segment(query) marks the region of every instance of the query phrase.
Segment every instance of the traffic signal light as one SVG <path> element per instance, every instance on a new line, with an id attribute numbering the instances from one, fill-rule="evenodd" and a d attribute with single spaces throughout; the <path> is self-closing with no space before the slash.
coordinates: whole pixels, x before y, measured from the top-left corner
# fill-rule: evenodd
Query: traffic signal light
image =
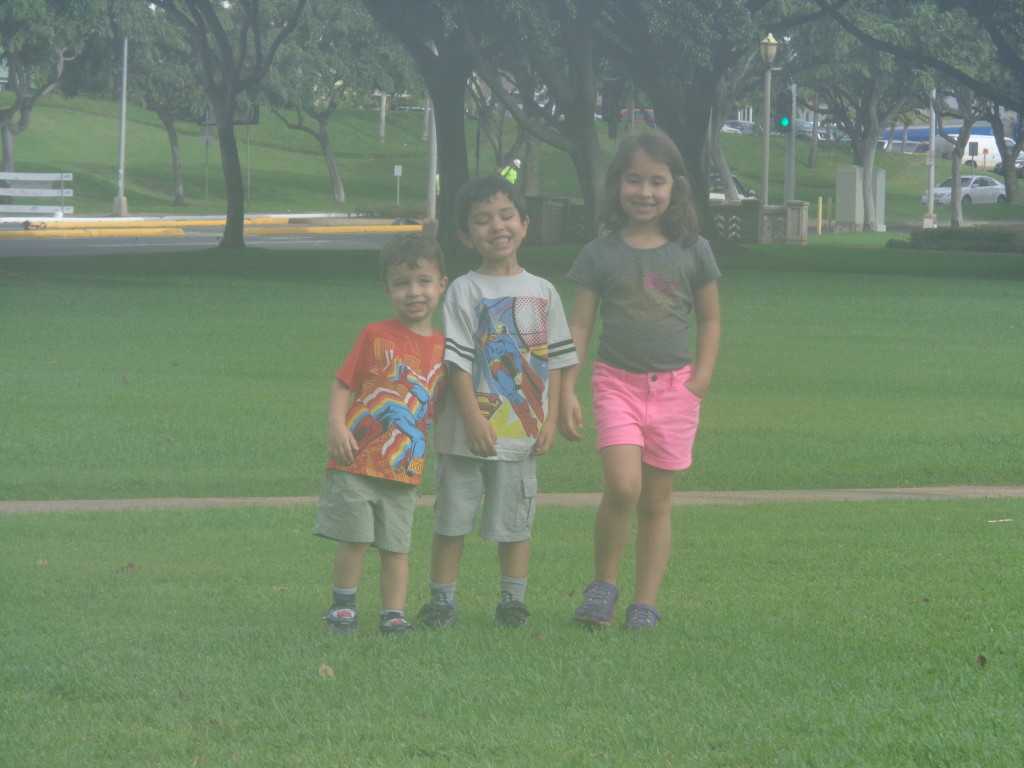
<path id="1" fill-rule="evenodd" d="M 775 118 L 774 120 L 775 130 L 781 133 L 789 133 L 792 129 L 792 95 L 790 90 L 786 89 L 778 94 L 775 99 Z"/>

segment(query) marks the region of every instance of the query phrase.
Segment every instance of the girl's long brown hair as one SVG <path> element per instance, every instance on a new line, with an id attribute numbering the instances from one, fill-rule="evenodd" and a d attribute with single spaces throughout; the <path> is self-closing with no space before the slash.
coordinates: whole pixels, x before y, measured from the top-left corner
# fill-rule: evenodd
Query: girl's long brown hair
<path id="1" fill-rule="evenodd" d="M 659 221 L 663 234 L 670 240 L 676 240 L 685 246 L 693 245 L 699 234 L 699 222 L 692 200 L 691 188 L 685 176 L 683 159 L 674 142 L 662 131 L 652 130 L 633 133 L 621 142 L 609 165 L 600 197 L 598 211 L 600 224 L 604 232 L 616 232 L 628 222 L 628 218 L 619 201 L 619 189 L 622 177 L 630 165 L 634 154 L 640 150 L 644 151 L 653 161 L 667 165 L 674 180 L 669 205 Z"/>

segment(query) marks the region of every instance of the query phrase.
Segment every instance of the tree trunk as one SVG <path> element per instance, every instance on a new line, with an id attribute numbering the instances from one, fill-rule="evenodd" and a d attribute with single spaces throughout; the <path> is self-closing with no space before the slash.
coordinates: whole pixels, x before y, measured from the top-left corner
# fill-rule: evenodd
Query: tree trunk
<path id="1" fill-rule="evenodd" d="M 14 152 L 14 147 L 17 133 L 9 124 L 5 123 L 0 126 L 0 134 L 2 134 L 3 168 L 4 172 L 11 173 L 15 171 Z"/>
<path id="2" fill-rule="evenodd" d="M 1011 205 L 1020 205 L 1023 201 L 1016 166 L 1016 160 L 1022 149 L 1019 142 L 1012 149 L 1007 145 L 1006 140 L 1004 124 L 998 111 L 994 114 L 989 116 L 989 121 L 992 128 L 1003 165 L 1002 174 L 1006 191 L 1007 203 Z"/>
<path id="3" fill-rule="evenodd" d="M 454 200 L 456 191 L 469 179 L 469 173 L 466 146 L 464 111 L 464 93 L 467 74 L 462 67 L 461 60 L 455 63 L 448 60 L 446 66 L 442 65 L 426 79 L 433 103 L 436 123 L 438 150 L 438 168 L 441 181 L 439 197 L 437 203 L 438 229 L 438 240 L 447 255 L 453 256 L 455 261 L 467 266 L 469 257 L 462 246 L 457 234 L 457 223 L 454 216 Z"/>
<path id="4" fill-rule="evenodd" d="M 817 96 L 815 95 L 812 105 L 813 110 L 811 143 L 806 164 L 806 168 L 811 169 L 816 168 L 818 150 L 820 118 L 820 114 L 817 108 Z"/>
<path id="5" fill-rule="evenodd" d="M 540 194 L 541 141 L 527 134 L 523 162 L 523 195 L 528 196 L 535 196 Z"/>
<path id="6" fill-rule="evenodd" d="M 174 206 L 182 206 L 186 203 L 183 188 L 183 176 L 181 159 L 180 144 L 175 124 L 174 119 L 160 114 L 159 117 L 165 128 L 168 138 L 170 148 L 172 164 L 172 173 L 174 189 Z"/>
<path id="7" fill-rule="evenodd" d="M 863 181 L 862 185 L 863 193 L 864 217 L 863 231 L 877 231 L 878 225 L 875 214 L 876 203 L 874 179 L 875 156 L 877 148 L 877 142 L 871 141 L 865 148 L 864 154 L 865 160 L 863 167 Z"/>
<path id="8" fill-rule="evenodd" d="M 341 177 L 334 159 L 330 141 L 329 126 L 327 122 L 320 122 L 317 137 L 328 172 L 332 187 L 334 201 L 338 204 L 345 204 L 346 196 Z"/>
<path id="9" fill-rule="evenodd" d="M 233 122 L 233 115 L 219 115 L 217 126 L 220 154 L 226 189 L 227 204 L 225 229 L 218 247 L 224 248 L 245 248 L 244 235 L 245 194 L 244 183 Z"/>
<path id="10" fill-rule="evenodd" d="M 659 127 L 673 139 L 683 157 L 687 180 L 691 188 L 694 206 L 699 217 L 701 233 L 714 242 L 718 236 L 713 224 L 710 208 L 707 161 L 707 128 L 713 104 L 715 89 L 712 83 L 703 88 L 695 87 L 688 89 L 689 98 L 681 102 L 677 91 L 671 89 L 649 94 L 652 100 Z M 665 113 L 665 120 L 660 116 Z"/>
<path id="11" fill-rule="evenodd" d="M 952 192 L 950 200 L 951 212 L 950 227 L 960 227 L 963 223 L 962 190 L 962 148 L 955 146 L 951 156 Z"/>

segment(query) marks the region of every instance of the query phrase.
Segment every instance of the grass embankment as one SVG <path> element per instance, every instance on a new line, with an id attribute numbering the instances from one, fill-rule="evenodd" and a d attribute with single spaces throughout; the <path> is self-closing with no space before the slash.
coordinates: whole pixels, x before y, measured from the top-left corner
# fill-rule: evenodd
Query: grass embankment
<path id="1" fill-rule="evenodd" d="M 347 193 L 347 203 L 336 205 L 317 143 L 306 134 L 288 129 L 266 109 L 259 125 L 237 127 L 239 150 L 246 182 L 248 212 L 341 212 L 396 216 L 422 216 L 425 209 L 427 153 L 422 112 L 390 112 L 383 143 L 378 138 L 379 117 L 375 110 L 340 109 L 331 129 L 332 146 Z M 86 97 L 66 98 L 52 95 L 34 108 L 30 126 L 15 142 L 16 168 L 21 171 L 74 172 L 74 206 L 77 215 L 109 215 L 117 189 L 119 110 L 117 103 Z M 203 128 L 191 122 L 178 123 L 187 204 L 174 207 L 169 145 L 165 131 L 150 112 L 130 106 L 126 133 L 125 194 L 131 214 L 224 213 L 225 200 L 217 141 L 208 146 L 202 139 Z M 921 221 L 925 211 L 919 200 L 928 182 L 923 156 L 878 152 L 877 166 L 886 171 L 886 219 L 890 221 Z M 810 142 L 796 142 L 796 198 L 809 201 L 811 221 L 816 220 L 819 196 L 826 212 L 829 198 L 835 198 L 836 168 L 852 163 L 849 147 L 820 143 L 815 169 L 806 168 Z M 723 134 L 720 138 L 721 146 L 735 172 L 748 187 L 758 187 L 761 174 L 761 137 Z M 542 193 L 580 199 L 575 173 L 565 153 L 544 146 L 540 186 Z M 1024 207 L 985 205 L 966 210 L 968 220 L 1024 221 Z M 785 138 L 772 138 L 770 200 L 781 201 Z M 490 173 L 497 161 L 484 143 L 478 159 L 472 146 L 468 148 L 470 172 Z M 603 125 L 597 126 L 606 154 L 614 148 Z M 937 209 L 939 224 L 949 222 L 948 206 Z M 467 119 L 467 137 L 476 135 L 476 123 Z M 513 129 L 509 127 L 504 143 L 514 142 Z M 400 181 L 395 176 L 395 165 L 403 167 Z M 936 175 L 945 178 L 945 168 Z"/>

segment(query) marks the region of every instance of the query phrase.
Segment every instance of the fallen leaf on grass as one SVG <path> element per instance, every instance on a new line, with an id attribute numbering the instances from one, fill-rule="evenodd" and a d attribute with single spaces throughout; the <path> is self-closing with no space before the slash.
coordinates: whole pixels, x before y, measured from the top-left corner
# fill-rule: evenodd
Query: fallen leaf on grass
<path id="1" fill-rule="evenodd" d="M 319 676 L 323 679 L 335 679 L 335 673 L 333 669 L 329 665 L 325 664 L 321 664 L 319 668 Z"/>
<path id="2" fill-rule="evenodd" d="M 48 560 L 44 559 L 38 559 L 35 564 L 37 566 L 48 566 L 49 564 Z"/>
<path id="3" fill-rule="evenodd" d="M 138 566 L 133 563 L 129 563 L 120 567 L 118 570 L 123 573 L 136 573 L 138 570 Z"/>
<path id="4" fill-rule="evenodd" d="M 286 591 L 290 588 L 280 586 L 276 586 L 271 589 L 276 592 L 281 592 Z"/>
<path id="5" fill-rule="evenodd" d="M 976 661 L 979 668 L 984 668 L 987 663 L 987 658 L 983 655 L 979 654 Z"/>

